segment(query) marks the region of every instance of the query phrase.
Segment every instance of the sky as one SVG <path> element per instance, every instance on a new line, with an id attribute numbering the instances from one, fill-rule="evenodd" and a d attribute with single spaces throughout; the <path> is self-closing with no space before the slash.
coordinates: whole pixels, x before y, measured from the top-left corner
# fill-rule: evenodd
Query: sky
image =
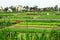
<path id="1" fill-rule="evenodd" d="M 0 0 L 0 6 L 6 7 L 9 6 L 13 5 L 14 6 L 18 5 L 27 6 L 28 5 L 30 7 L 36 6 L 36 4 L 39 8 L 50 7 L 55 7 L 53 6 L 58 5 L 60 8 L 60 0 Z"/>

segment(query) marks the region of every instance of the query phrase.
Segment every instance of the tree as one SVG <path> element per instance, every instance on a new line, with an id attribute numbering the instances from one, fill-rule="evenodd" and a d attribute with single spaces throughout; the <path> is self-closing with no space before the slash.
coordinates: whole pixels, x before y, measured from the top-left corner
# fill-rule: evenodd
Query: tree
<path id="1" fill-rule="evenodd" d="M 43 8 L 43 11 L 47 11 L 47 8 Z"/>
<path id="2" fill-rule="evenodd" d="M 54 7 L 55 11 L 58 11 L 58 5 L 57 5 Z"/>
<path id="3" fill-rule="evenodd" d="M 22 8 L 25 8 L 25 11 L 30 11 L 29 8 L 29 6 L 25 6 Z"/>
<path id="4" fill-rule="evenodd" d="M 41 9 L 39 7 L 38 12 L 41 12 Z"/>
<path id="5" fill-rule="evenodd" d="M 4 7 L 4 11 L 7 12 L 8 8 L 7 6 L 5 9 Z"/>
<path id="6" fill-rule="evenodd" d="M 29 6 L 25 6 L 26 9 L 29 9 Z"/>
<path id="7" fill-rule="evenodd" d="M 55 8 L 51 7 L 50 10 L 53 11 L 54 9 Z"/>
<path id="8" fill-rule="evenodd" d="M 17 9 L 13 6 L 8 7 L 11 8 L 14 13 L 16 10 Z"/>
<path id="9" fill-rule="evenodd" d="M 36 12 L 38 10 L 38 6 L 36 6 L 32 7 L 35 9 Z"/>

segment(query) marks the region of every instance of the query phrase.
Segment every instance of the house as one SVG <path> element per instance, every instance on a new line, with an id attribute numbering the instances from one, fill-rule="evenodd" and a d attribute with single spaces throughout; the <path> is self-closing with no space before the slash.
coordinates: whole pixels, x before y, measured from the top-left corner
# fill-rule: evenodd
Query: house
<path id="1" fill-rule="evenodd" d="M 0 12 L 3 12 L 3 8 L 4 7 L 0 6 Z"/>
<path id="2" fill-rule="evenodd" d="M 30 11 L 30 10 L 29 6 L 24 6 L 23 9 L 25 11 Z"/>
<path id="3" fill-rule="evenodd" d="M 14 11 L 10 8 L 8 8 L 7 12 L 12 12 Z"/>
<path id="4" fill-rule="evenodd" d="M 43 11 L 43 8 L 40 8 L 40 11 Z"/>
<path id="5" fill-rule="evenodd" d="M 30 11 L 34 12 L 35 10 L 36 9 L 32 7 L 31 6 Z"/>
<path id="6" fill-rule="evenodd" d="M 17 5 L 16 8 L 16 12 L 19 12 L 23 10 L 24 9 L 21 5 Z"/>

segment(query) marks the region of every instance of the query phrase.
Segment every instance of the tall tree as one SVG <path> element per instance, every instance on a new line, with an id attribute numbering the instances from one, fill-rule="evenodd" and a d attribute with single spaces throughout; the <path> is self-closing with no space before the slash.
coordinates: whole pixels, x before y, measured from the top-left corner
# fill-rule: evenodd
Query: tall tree
<path id="1" fill-rule="evenodd" d="M 26 9 L 29 9 L 29 6 L 25 6 Z"/>
<path id="2" fill-rule="evenodd" d="M 14 13 L 16 10 L 16 8 L 14 6 L 10 6 L 10 7 L 13 11 Z"/>
<path id="3" fill-rule="evenodd" d="M 55 8 L 51 7 L 50 10 L 53 11 L 54 9 Z"/>
<path id="4" fill-rule="evenodd" d="M 38 10 L 38 6 L 36 6 L 32 7 L 35 9 L 36 12 Z"/>
<path id="5" fill-rule="evenodd" d="M 29 12 L 29 6 L 25 6 L 27 12 L 28 10 Z"/>
<path id="6" fill-rule="evenodd" d="M 54 7 L 55 11 L 58 11 L 58 5 L 57 5 Z"/>
<path id="7" fill-rule="evenodd" d="M 4 7 L 4 11 L 7 12 L 8 8 L 7 6 L 5 9 Z"/>

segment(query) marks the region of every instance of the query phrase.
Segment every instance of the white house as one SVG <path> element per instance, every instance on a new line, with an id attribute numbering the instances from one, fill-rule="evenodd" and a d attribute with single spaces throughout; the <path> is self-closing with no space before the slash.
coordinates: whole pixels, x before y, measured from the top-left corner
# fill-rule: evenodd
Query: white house
<path id="1" fill-rule="evenodd" d="M 11 8 L 8 8 L 7 12 L 13 12 Z"/>
<path id="2" fill-rule="evenodd" d="M 40 8 L 40 11 L 43 11 L 43 8 Z"/>
<path id="3" fill-rule="evenodd" d="M 24 9 L 21 5 L 17 5 L 16 7 L 16 11 L 19 12 L 23 10 Z"/>
<path id="4" fill-rule="evenodd" d="M 0 12 L 3 12 L 3 8 L 4 7 L 0 6 Z"/>

